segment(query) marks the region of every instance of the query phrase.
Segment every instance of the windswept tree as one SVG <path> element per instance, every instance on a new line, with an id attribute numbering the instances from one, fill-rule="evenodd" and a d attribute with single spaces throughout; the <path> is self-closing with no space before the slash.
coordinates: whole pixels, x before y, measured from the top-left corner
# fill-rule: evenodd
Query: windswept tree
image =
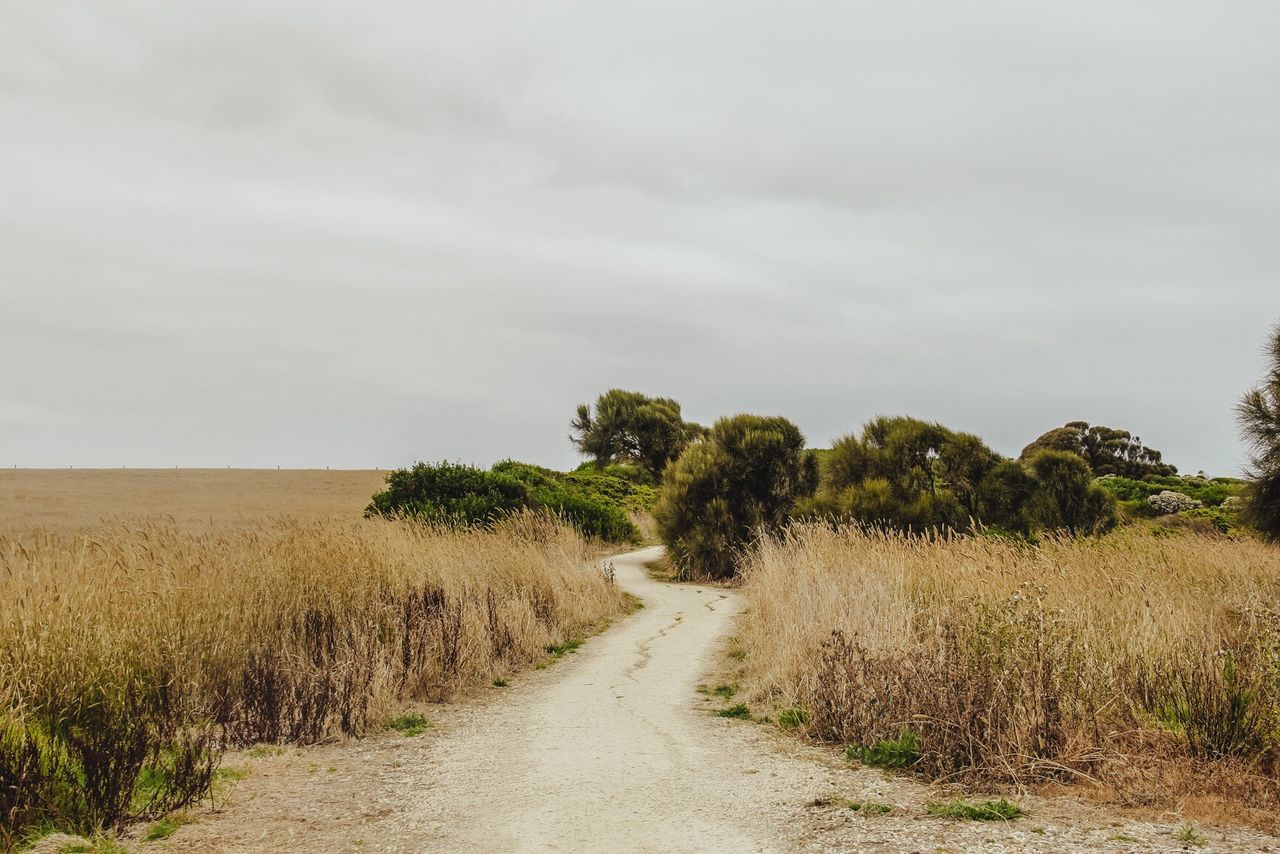
<path id="1" fill-rule="evenodd" d="M 1237 406 L 1237 417 L 1244 439 L 1250 450 L 1249 487 L 1246 494 L 1245 515 L 1249 522 L 1271 539 L 1280 539 L 1280 324 L 1273 331 L 1267 345 L 1266 352 L 1269 364 L 1261 384 L 1246 393 Z"/>
<path id="2" fill-rule="evenodd" d="M 962 528 L 978 511 L 978 489 L 987 472 L 999 462 L 999 456 L 974 435 L 952 431 L 939 424 L 903 416 L 879 416 L 866 424 L 860 434 L 851 434 L 837 440 L 827 456 L 821 494 L 803 507 L 804 515 L 847 517 L 865 522 L 906 528 L 949 527 Z"/>
<path id="3" fill-rule="evenodd" d="M 612 463 L 631 463 L 643 468 L 656 479 L 670 461 L 678 457 L 691 440 L 705 434 L 705 427 L 682 420 L 680 403 L 668 398 L 651 398 L 639 393 L 615 389 L 601 395 L 593 406 L 585 404 L 578 407 L 576 416 L 571 423 L 571 440 L 580 453 L 593 459 L 597 466 L 602 468 Z"/>
<path id="4" fill-rule="evenodd" d="M 660 534 L 677 566 L 685 573 L 726 579 L 735 573 L 738 554 L 758 532 L 774 530 L 785 522 L 797 496 L 814 485 L 814 457 L 806 451 L 803 433 L 786 418 L 739 415 L 718 420 L 704 440 L 691 444 L 667 471 L 655 511 Z"/>
<path id="5" fill-rule="evenodd" d="M 1163 462 L 1161 452 L 1142 445 L 1140 438 L 1127 431 L 1098 425 L 1094 427 L 1083 421 L 1074 421 L 1044 433 L 1022 451 L 1021 460 L 1028 461 L 1041 451 L 1057 451 L 1075 454 L 1086 461 L 1095 476 L 1115 475 L 1136 479 L 1158 476 L 1171 476 L 1177 473 L 1176 467 Z"/>

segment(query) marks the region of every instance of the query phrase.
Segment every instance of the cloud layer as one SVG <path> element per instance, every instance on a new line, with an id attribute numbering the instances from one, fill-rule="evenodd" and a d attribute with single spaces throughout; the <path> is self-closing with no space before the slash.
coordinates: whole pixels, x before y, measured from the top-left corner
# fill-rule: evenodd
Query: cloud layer
<path id="1" fill-rule="evenodd" d="M 879 413 L 910 413 L 976 432 L 1009 454 L 1046 429 L 1076 418 L 1131 429 L 1186 471 L 1235 472 L 1243 457 L 1230 416 L 1233 400 L 1261 371 L 1261 340 L 1280 313 L 1280 54 L 1280 7 L 1269 3 L 704 3 L 370 4 L 213 2 L 197 6 L 145 0 L 0 6 L 0 465 L 392 466 L 427 457 L 489 462 L 508 455 L 564 466 L 575 459 L 565 437 L 574 406 L 615 385 L 679 398 L 699 421 L 742 410 L 790 415 L 819 446 Z"/>

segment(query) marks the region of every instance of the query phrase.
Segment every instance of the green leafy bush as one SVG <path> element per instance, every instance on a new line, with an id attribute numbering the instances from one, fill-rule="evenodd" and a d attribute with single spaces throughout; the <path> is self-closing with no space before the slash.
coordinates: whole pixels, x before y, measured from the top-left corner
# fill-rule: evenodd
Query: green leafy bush
<path id="1" fill-rule="evenodd" d="M 785 522 L 797 496 L 813 484 L 817 465 L 805 451 L 803 435 L 797 427 L 785 418 L 740 415 L 718 420 L 706 438 L 692 444 L 666 471 L 655 512 L 660 534 L 680 572 L 724 579 L 734 575 L 737 555 L 759 531 L 775 530 Z"/>
<path id="2" fill-rule="evenodd" d="M 585 534 L 616 542 L 637 541 L 639 533 L 627 515 L 632 503 L 639 509 L 646 499 L 642 492 L 652 493 L 652 489 L 603 474 L 564 473 L 513 461 L 504 461 L 488 471 L 466 465 L 444 462 L 437 464 L 418 463 L 410 469 L 391 472 L 387 478 L 387 488 L 375 495 L 365 515 L 408 515 L 436 523 L 460 527 L 487 525 L 506 515 L 526 508 L 547 510 L 565 519 Z"/>

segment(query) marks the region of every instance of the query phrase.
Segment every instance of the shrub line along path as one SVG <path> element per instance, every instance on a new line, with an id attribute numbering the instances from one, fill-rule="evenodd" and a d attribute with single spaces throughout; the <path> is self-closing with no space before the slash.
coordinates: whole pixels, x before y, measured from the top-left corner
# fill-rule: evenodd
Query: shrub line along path
<path id="1" fill-rule="evenodd" d="M 633 851 L 951 850 L 1175 849 L 1182 821 L 1159 824 L 1126 819 L 1072 799 L 1019 798 L 1031 815 L 1012 823 L 959 822 L 928 816 L 925 804 L 948 796 L 911 779 L 847 765 L 833 752 L 779 734 L 775 728 L 713 715 L 727 701 L 707 699 L 696 690 L 711 670 L 740 605 L 736 592 L 715 587 L 662 583 L 647 577 L 643 564 L 661 554 L 653 549 L 613 558 L 619 585 L 644 601 L 645 608 L 546 670 L 527 674 L 480 700 L 442 708 L 432 729 L 418 738 L 388 736 L 247 760 L 251 772 L 221 811 L 182 828 L 165 843 L 141 843 L 142 851 L 166 844 L 175 850 L 564 851 Z M 1215 850 L 1280 850 L 1280 841 L 1239 828 L 1226 834 L 1200 829 Z M 849 807 L 856 802 L 893 805 L 888 815 L 862 815 Z"/>

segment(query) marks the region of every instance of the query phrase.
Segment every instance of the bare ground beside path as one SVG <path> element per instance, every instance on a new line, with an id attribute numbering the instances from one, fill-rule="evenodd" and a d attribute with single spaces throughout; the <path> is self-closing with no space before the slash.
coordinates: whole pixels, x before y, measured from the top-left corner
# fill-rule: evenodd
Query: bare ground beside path
<path id="1" fill-rule="evenodd" d="M 1030 816 L 1009 824 L 959 823 L 927 816 L 925 804 L 943 795 L 913 780 L 847 766 L 835 753 L 782 736 L 773 728 L 715 717 L 696 687 L 706 678 L 739 604 L 732 590 L 654 582 L 642 566 L 659 553 L 651 550 L 614 558 L 619 584 L 645 601 L 645 608 L 549 669 L 520 677 L 511 688 L 493 690 L 487 699 L 437 710 L 434 729 L 419 738 L 381 737 L 354 744 L 297 750 L 251 762 L 253 772 L 221 810 L 179 830 L 166 844 L 176 850 L 261 851 L 503 851 L 1076 850 L 1178 850 L 1179 820 L 1161 824 L 1133 821 L 1071 799 L 1020 798 Z M 1280 840 L 1243 830 L 1199 830 L 1210 850 L 1280 850 Z M 846 807 L 811 805 L 833 797 L 894 805 L 887 816 L 863 816 Z"/>

